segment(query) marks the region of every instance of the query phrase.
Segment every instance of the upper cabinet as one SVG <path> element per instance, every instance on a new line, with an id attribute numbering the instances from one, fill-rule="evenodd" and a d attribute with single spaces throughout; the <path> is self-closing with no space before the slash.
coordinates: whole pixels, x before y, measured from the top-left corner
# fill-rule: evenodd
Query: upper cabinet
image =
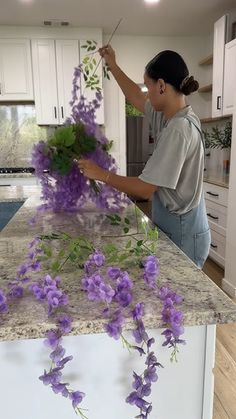
<path id="1" fill-rule="evenodd" d="M 217 21 L 214 25 L 214 33 L 213 56 L 213 77 L 212 100 L 212 117 L 217 117 L 222 116 L 223 112 L 223 91 L 224 69 L 224 60 L 225 48 L 227 25 L 227 16 L 225 15 Z"/>
<path id="2" fill-rule="evenodd" d="M 32 79 L 31 57 L 30 48 L 30 41 L 22 39 L 0 39 L 0 101 L 34 101 Z"/>
<path id="3" fill-rule="evenodd" d="M 32 40 L 33 79 L 34 80 L 35 102 L 37 122 L 40 125 L 59 125 L 64 123 L 66 118 L 70 116 L 71 112 L 71 108 L 69 104 L 72 98 L 72 84 L 74 68 L 87 57 L 87 66 L 83 63 L 85 78 L 89 78 L 93 77 L 93 73 L 96 74 L 99 80 L 99 88 L 102 88 L 102 64 L 98 53 L 83 48 L 87 43 L 92 41 L 66 40 L 41 39 L 39 40 Z M 88 101 L 92 101 L 95 97 L 96 89 L 92 82 L 88 88 L 82 74 L 80 82 L 80 92 L 85 96 Z M 96 121 L 99 125 L 104 123 L 104 113 L 103 106 L 96 110 Z M 88 73 L 86 77 L 86 70 Z"/>
<path id="4" fill-rule="evenodd" d="M 223 115 L 232 114 L 234 109 L 234 103 L 236 99 L 235 87 L 236 73 L 236 38 L 225 45 L 225 50 L 224 73 L 224 81 L 223 98 L 224 96 L 223 105 Z"/>
<path id="5" fill-rule="evenodd" d="M 69 103 L 71 99 L 72 81 L 74 69 L 79 63 L 79 40 L 59 40 L 55 41 L 51 39 L 32 40 L 32 53 L 34 81 L 35 102 L 37 121 L 38 125 L 54 125 L 63 124 L 65 120 L 71 113 Z"/>

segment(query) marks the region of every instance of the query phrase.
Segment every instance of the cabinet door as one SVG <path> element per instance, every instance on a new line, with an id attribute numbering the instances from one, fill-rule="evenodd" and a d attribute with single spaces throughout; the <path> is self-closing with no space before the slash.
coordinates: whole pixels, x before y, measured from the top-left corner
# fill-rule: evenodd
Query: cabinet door
<path id="1" fill-rule="evenodd" d="M 58 92 L 59 118 L 60 124 L 64 123 L 65 119 L 70 116 L 71 112 L 71 107 L 69 104 L 72 98 L 72 84 L 74 69 L 79 63 L 79 40 L 56 40 L 56 60 L 57 70 Z"/>
<path id="2" fill-rule="evenodd" d="M 85 48 L 84 47 L 89 41 L 84 40 L 80 40 L 80 59 L 82 63 L 86 56 L 89 60 L 88 63 L 88 67 L 89 75 L 97 75 L 99 79 L 99 86 L 101 89 L 102 96 L 103 94 L 103 79 L 102 81 L 103 74 L 102 61 L 98 52 L 92 53 Z M 92 90 L 90 87 L 86 87 L 85 79 L 81 76 L 81 93 L 85 96 L 88 101 L 95 99 L 96 90 Z M 104 124 L 104 100 L 102 100 L 101 105 L 96 111 L 96 123 L 100 125 Z M 93 64 L 91 61 L 92 71 L 90 65 L 90 61 L 95 60 Z M 100 45 L 96 45 L 96 52 Z M 95 62 L 96 60 L 96 64 L 94 64 Z"/>
<path id="3" fill-rule="evenodd" d="M 1 39 L 0 42 L 0 101 L 34 100 L 32 81 L 32 72 L 30 48 L 30 41 L 22 39 L 21 40 L 13 39 Z"/>
<path id="4" fill-rule="evenodd" d="M 236 98 L 235 84 L 236 76 L 236 39 L 235 39 L 225 45 L 225 52 L 224 75 L 224 88 L 223 93 L 224 97 L 223 104 L 223 114 L 225 115 L 233 113 L 234 105 Z"/>
<path id="5" fill-rule="evenodd" d="M 223 111 L 223 86 L 224 64 L 224 56 L 226 37 L 226 32 L 227 16 L 225 15 L 218 20 L 214 25 L 214 33 L 213 56 L 213 80 L 212 103 L 212 117 L 217 117 L 222 115 Z"/>
<path id="6" fill-rule="evenodd" d="M 57 86 L 56 64 L 55 55 L 55 44 L 54 40 L 41 39 L 39 40 L 32 40 L 32 49 L 33 71 L 33 78 L 35 97 L 36 118 L 39 125 L 54 125 L 59 123 L 58 105 Z"/>

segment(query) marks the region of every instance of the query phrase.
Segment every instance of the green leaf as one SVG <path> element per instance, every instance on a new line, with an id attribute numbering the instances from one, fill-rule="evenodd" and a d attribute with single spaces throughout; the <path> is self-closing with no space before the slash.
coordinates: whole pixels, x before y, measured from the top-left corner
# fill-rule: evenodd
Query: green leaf
<path id="1" fill-rule="evenodd" d="M 73 126 L 68 126 L 59 128 L 55 131 L 54 137 L 56 144 L 56 145 L 60 145 L 68 147 L 72 145 L 74 143 L 75 139 L 75 135 L 73 131 Z"/>
<path id="2" fill-rule="evenodd" d="M 143 240 L 139 240 L 137 243 L 138 248 L 139 247 L 142 246 L 143 242 Z"/>
<path id="3" fill-rule="evenodd" d="M 129 231 L 129 228 L 128 227 L 124 227 L 124 229 L 123 230 L 126 235 Z"/>
<path id="4" fill-rule="evenodd" d="M 130 224 L 130 220 L 128 218 L 124 218 L 124 222 L 127 224 Z"/>
<path id="5" fill-rule="evenodd" d="M 126 249 L 130 248 L 132 243 L 131 240 L 129 240 L 126 245 L 126 247 L 125 245 Z"/>
<path id="6" fill-rule="evenodd" d="M 59 270 L 60 266 L 60 262 L 57 260 L 52 263 L 51 268 L 54 272 Z"/>
<path id="7" fill-rule="evenodd" d="M 119 215 L 115 214 L 114 216 L 117 221 L 121 222 L 121 217 Z"/>
<path id="8" fill-rule="evenodd" d="M 128 254 L 126 253 L 121 255 L 120 255 L 118 259 L 119 259 L 119 262 L 123 262 L 124 260 L 128 258 Z"/>

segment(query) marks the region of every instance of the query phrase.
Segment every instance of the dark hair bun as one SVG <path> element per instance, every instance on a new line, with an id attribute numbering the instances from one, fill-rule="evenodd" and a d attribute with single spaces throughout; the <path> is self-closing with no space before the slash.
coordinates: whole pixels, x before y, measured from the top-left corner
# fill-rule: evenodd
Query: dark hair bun
<path id="1" fill-rule="evenodd" d="M 181 83 L 180 87 L 180 91 L 185 95 L 189 95 L 194 92 L 198 90 L 199 86 L 199 84 L 197 80 L 195 80 L 193 76 L 187 76 Z"/>

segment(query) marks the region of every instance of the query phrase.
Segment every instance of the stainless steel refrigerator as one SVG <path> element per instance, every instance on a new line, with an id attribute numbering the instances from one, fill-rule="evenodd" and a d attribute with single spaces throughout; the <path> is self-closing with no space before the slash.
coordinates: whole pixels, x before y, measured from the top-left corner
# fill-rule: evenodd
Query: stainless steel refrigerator
<path id="1" fill-rule="evenodd" d="M 150 155 L 152 154 L 154 146 L 154 139 L 152 138 L 151 129 L 147 117 L 143 116 L 126 116 L 126 134 L 127 156 L 127 176 L 139 176 L 141 173 Z"/>

